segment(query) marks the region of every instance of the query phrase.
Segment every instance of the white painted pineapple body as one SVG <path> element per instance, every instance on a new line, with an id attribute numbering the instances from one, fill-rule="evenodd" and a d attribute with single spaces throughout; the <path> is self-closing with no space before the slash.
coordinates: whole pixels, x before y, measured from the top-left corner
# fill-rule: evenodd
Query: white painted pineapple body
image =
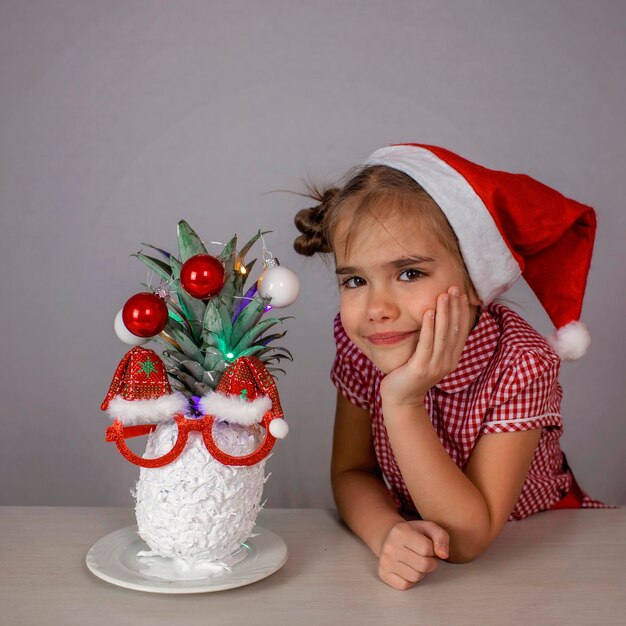
<path id="1" fill-rule="evenodd" d="M 160 556 L 193 562 L 221 560 L 236 552 L 251 534 L 259 511 L 265 478 L 264 473 L 265 460 L 253 466 L 226 466 L 214 459 L 206 448 L 200 432 L 191 431 L 185 449 L 175 461 L 162 467 L 150 468 L 141 467 L 136 489 L 136 515 L 139 533 L 154 553 Z M 214 428 L 215 442 L 221 450 L 234 455 L 248 454 L 258 447 L 261 436 L 260 430 L 218 421 Z M 149 436 L 144 458 L 156 458 L 164 455 L 174 446 L 178 432 L 176 424 L 160 424 Z"/>

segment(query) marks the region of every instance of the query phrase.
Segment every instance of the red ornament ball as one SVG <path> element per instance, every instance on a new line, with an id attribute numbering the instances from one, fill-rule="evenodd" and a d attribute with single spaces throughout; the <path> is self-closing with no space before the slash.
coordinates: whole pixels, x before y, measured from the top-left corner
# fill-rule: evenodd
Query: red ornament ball
<path id="1" fill-rule="evenodd" d="M 224 284 L 225 278 L 225 272 L 222 263 L 216 258 L 208 254 L 199 254 L 189 258 L 182 266 L 180 274 L 180 282 L 185 291 L 195 298 L 200 299 L 208 298 L 220 292 Z"/>
<path id="2" fill-rule="evenodd" d="M 122 312 L 122 320 L 127 329 L 133 334 L 139 337 L 151 337 L 157 335 L 165 328 L 168 318 L 168 312 L 166 304 L 162 298 L 153 293 L 147 292 L 144 292 L 133 295 L 124 305 Z"/>

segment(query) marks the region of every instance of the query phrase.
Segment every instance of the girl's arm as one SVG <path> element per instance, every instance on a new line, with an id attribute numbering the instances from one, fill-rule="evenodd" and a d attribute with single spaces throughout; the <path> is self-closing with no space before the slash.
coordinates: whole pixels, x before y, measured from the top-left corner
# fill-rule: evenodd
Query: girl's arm
<path id="1" fill-rule="evenodd" d="M 430 388 L 457 367 L 470 327 L 470 313 L 467 295 L 461 297 L 458 288 L 452 287 L 447 292 L 439 294 L 435 311 L 425 310 L 416 350 L 407 363 L 386 375 L 381 384 L 384 420 L 392 447 L 402 475 L 415 505 L 423 518 L 431 520 L 446 529 L 450 535 L 450 561 L 467 562 L 477 557 L 493 542 L 505 523 L 521 491 L 539 440 L 541 429 L 480 436 L 463 471 L 459 468 L 443 447 L 424 407 L 424 397 Z"/>
<path id="2" fill-rule="evenodd" d="M 338 392 L 331 472 L 333 491 L 340 515 L 353 532 L 365 542 L 378 558 L 378 575 L 384 582 L 397 589 L 407 590 L 437 568 L 437 558 L 448 558 L 449 537 L 445 530 L 431 521 L 406 521 L 396 510 L 395 505 L 382 479 L 373 448 L 370 417 L 366 410 L 354 406 Z"/>
<path id="3" fill-rule="evenodd" d="M 384 483 L 375 455 L 371 430 L 371 418 L 367 411 L 354 405 L 338 392 L 332 451 L 331 478 L 333 493 L 340 516 L 352 531 L 364 541 L 378 557 L 387 532 L 397 523 L 405 520 L 397 511 L 393 499 Z"/>
<path id="4" fill-rule="evenodd" d="M 471 561 L 487 549 L 502 529 L 519 496 L 541 434 L 541 429 L 480 436 L 464 469 L 459 468 L 443 447 L 423 407 L 408 410 L 404 407 L 398 409 L 382 406 L 390 442 L 403 477 L 416 507 L 424 519 L 431 520 L 447 530 L 450 536 L 450 561 L 459 563 Z"/>

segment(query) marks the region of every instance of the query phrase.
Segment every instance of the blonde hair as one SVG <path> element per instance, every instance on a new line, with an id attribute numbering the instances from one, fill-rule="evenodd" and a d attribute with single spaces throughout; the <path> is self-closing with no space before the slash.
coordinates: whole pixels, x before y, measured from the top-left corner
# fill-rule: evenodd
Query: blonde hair
<path id="1" fill-rule="evenodd" d="M 396 217 L 403 219 L 417 220 L 422 228 L 439 242 L 462 273 L 466 293 L 475 292 L 460 251 L 459 242 L 446 217 L 434 200 L 414 179 L 400 171 L 383 165 L 358 167 L 346 175 L 346 182 L 341 186 L 323 190 L 314 184 L 306 183 L 307 193 L 303 194 L 317 202 L 316 206 L 299 210 L 295 217 L 295 225 L 301 233 L 294 241 L 294 249 L 300 254 L 308 256 L 318 253 L 335 253 L 334 242 L 339 226 L 345 227 L 344 243 L 346 255 L 356 233 L 369 228 L 375 223 L 381 223 L 381 218 Z"/>

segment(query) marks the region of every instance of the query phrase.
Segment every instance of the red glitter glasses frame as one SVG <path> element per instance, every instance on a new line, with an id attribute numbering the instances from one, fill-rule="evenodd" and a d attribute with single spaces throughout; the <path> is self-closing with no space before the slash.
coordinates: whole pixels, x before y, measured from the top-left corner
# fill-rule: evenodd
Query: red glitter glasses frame
<path id="1" fill-rule="evenodd" d="M 213 437 L 214 416 L 206 415 L 199 419 L 190 419 L 181 414 L 174 416 L 174 420 L 178 428 L 177 440 L 171 450 L 165 455 L 155 458 L 143 458 L 134 453 L 126 444 L 125 439 L 144 435 L 154 431 L 159 424 L 153 424 L 126 426 L 117 418 L 106 430 L 106 442 L 115 442 L 120 452 L 129 462 L 142 467 L 153 468 L 165 466 L 178 458 L 184 449 L 191 431 L 201 432 L 204 443 L 208 451 L 216 460 L 225 465 L 236 466 L 248 466 L 256 464 L 267 457 L 275 444 L 276 438 L 270 433 L 269 424 L 274 419 L 283 417 L 282 412 L 269 410 L 263 417 L 260 424 L 265 428 L 265 438 L 257 449 L 248 455 L 238 456 L 233 456 L 219 449 Z"/>

